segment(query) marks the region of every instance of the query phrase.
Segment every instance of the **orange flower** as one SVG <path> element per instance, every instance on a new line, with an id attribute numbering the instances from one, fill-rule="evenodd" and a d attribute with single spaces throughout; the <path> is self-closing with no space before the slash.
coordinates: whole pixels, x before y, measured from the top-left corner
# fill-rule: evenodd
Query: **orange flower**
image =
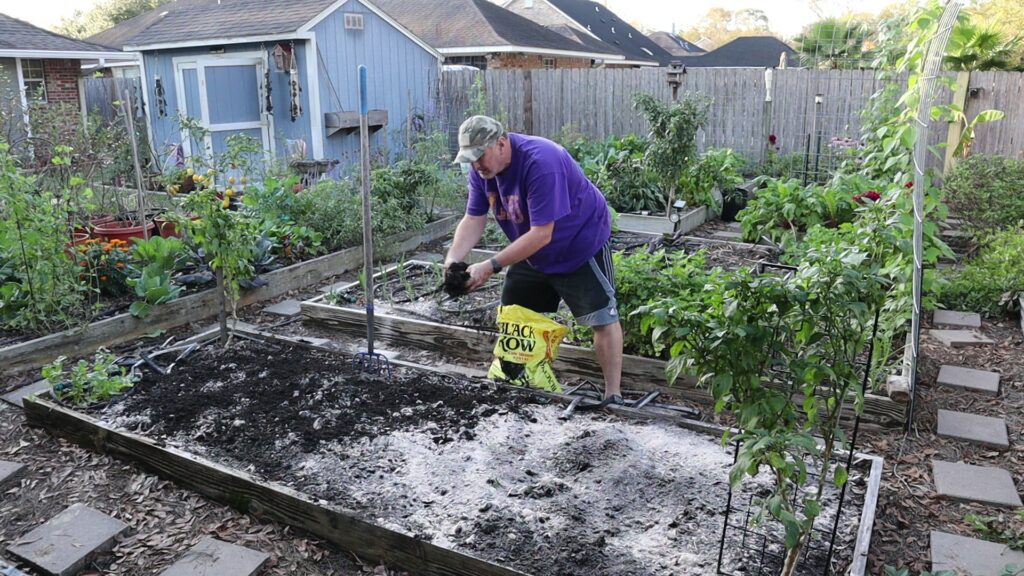
<path id="1" fill-rule="evenodd" d="M 89 266 L 87 261 L 83 261 L 78 264 L 83 267 Z"/>
<path id="2" fill-rule="evenodd" d="M 104 282 L 107 281 L 108 277 L 105 275 L 101 275 L 99 279 Z"/>
<path id="3" fill-rule="evenodd" d="M 109 253 L 113 248 L 113 247 L 109 245 L 105 245 L 102 249 L 104 253 Z"/>
<path id="4" fill-rule="evenodd" d="M 124 247 L 122 247 L 118 249 L 120 252 L 125 253 L 129 252 L 129 249 Z"/>
<path id="5" fill-rule="evenodd" d="M 124 262 L 117 262 L 116 265 L 117 268 L 122 268 L 125 266 Z"/>

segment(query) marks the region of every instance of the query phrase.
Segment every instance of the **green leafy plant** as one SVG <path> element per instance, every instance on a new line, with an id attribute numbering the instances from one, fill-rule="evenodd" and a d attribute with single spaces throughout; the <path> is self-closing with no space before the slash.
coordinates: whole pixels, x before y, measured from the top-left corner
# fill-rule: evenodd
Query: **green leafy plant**
<path id="1" fill-rule="evenodd" d="M 62 195 L 38 184 L 34 178 L 23 175 L 17 168 L 6 144 L 0 145 L 0 252 L 0 326 L 9 329 L 38 333 L 73 325 L 86 316 L 89 285 L 79 280 L 79 268 L 73 258 L 75 253 L 68 245 L 72 237 L 69 206 Z M 67 162 L 60 155 L 50 161 Z"/>
<path id="2" fill-rule="evenodd" d="M 892 566 L 886 565 L 884 568 L 884 576 L 911 576 L 909 569 L 904 567 L 897 568 Z M 944 570 L 935 572 L 925 571 L 920 572 L 919 576 L 956 576 L 953 572 Z M 1005 574 L 1000 576 L 1006 576 Z"/>
<path id="3" fill-rule="evenodd" d="M 129 312 L 133 317 L 144 318 L 149 315 L 153 307 L 177 299 L 184 287 L 172 283 L 170 272 L 164 270 L 154 263 L 143 268 L 139 277 L 128 280 L 128 284 L 133 287 L 137 300 L 130 305 Z"/>
<path id="4" fill-rule="evenodd" d="M 82 359 L 65 372 L 64 367 L 67 358 L 62 356 L 42 368 L 42 376 L 50 385 L 57 399 L 75 405 L 82 406 L 104 401 L 133 386 L 138 377 L 122 366 L 118 368 L 114 355 L 102 347 L 94 355 L 92 362 Z"/>
<path id="5" fill-rule="evenodd" d="M 834 458 L 847 442 L 839 420 L 844 407 L 851 404 L 858 413 L 863 409 L 862 371 L 855 361 L 865 351 L 876 327 L 874 320 L 891 288 L 880 262 L 872 260 L 854 244 L 814 246 L 794 274 L 786 276 L 767 275 L 755 276 L 745 270 L 722 274 L 703 286 L 703 310 L 693 310 L 691 302 L 669 297 L 639 309 L 642 330 L 651 335 L 652 342 L 669 350 L 667 375 L 671 383 L 681 374 L 691 374 L 714 395 L 716 411 L 729 410 L 736 418 L 740 448 L 729 478 L 733 485 L 767 467 L 775 481 L 772 493 L 765 499 L 757 517 L 760 522 L 769 517 L 783 524 L 787 554 L 781 574 L 791 575 L 821 507 L 826 485 L 843 486 L 849 472 Z"/>
<path id="6" fill-rule="evenodd" d="M 994 317 L 1017 308 L 1020 295 L 1024 294 L 1024 270 L 1021 266 L 1021 256 L 1024 252 L 1024 228 L 1013 228 L 993 233 L 981 239 L 978 253 L 960 268 L 941 272 L 940 276 L 943 282 L 936 287 L 939 305 L 949 309 L 973 311 Z"/>
<path id="7" fill-rule="evenodd" d="M 666 198 L 665 212 L 668 216 L 675 198 L 679 182 L 684 173 L 697 159 L 696 133 L 706 123 L 711 103 L 710 99 L 700 95 L 687 93 L 671 104 L 664 103 L 647 94 L 637 94 L 634 98 L 634 107 L 642 113 L 650 125 L 649 146 L 645 155 L 645 163 L 648 169 L 660 183 Z"/>
<path id="8" fill-rule="evenodd" d="M 722 195 L 730 193 L 743 181 L 740 171 L 745 163 L 744 158 L 730 149 L 711 149 L 704 152 L 697 161 L 684 171 L 680 179 L 679 196 L 691 206 L 706 206 L 721 214 L 722 204 L 715 193 Z"/>
<path id="9" fill-rule="evenodd" d="M 577 158 L 585 174 L 602 192 L 610 206 L 621 212 L 661 211 L 665 204 L 665 198 L 652 175 L 646 168 L 644 157 L 648 148 L 648 141 L 632 135 L 623 138 L 611 137 L 603 141 L 597 141 L 592 144 L 582 139 L 578 141 L 574 157 Z"/>
<path id="10" fill-rule="evenodd" d="M 1010 515 L 1002 514 L 995 516 L 983 516 L 972 513 L 965 514 L 964 520 L 988 539 L 1003 543 L 1013 550 L 1024 550 L 1024 509 L 1017 511 Z"/>
<path id="11" fill-rule="evenodd" d="M 962 220 L 964 228 L 975 235 L 982 235 L 995 229 L 1015 226 L 1024 219 L 1024 161 L 998 156 L 976 155 L 960 160 L 945 178 L 943 185 L 944 200 L 948 203 L 952 211 Z"/>

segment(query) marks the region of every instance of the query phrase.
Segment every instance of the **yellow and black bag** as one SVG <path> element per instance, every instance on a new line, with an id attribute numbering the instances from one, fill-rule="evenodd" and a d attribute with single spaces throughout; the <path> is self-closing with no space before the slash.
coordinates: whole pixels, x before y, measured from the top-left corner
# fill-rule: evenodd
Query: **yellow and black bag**
<path id="1" fill-rule="evenodd" d="M 550 366 L 557 355 L 559 345 L 569 329 L 539 313 L 517 305 L 499 307 L 497 321 L 499 336 L 494 349 L 495 358 L 488 372 L 488 378 L 523 386 L 528 386 L 552 392 L 562 392 L 561 387 Z"/>

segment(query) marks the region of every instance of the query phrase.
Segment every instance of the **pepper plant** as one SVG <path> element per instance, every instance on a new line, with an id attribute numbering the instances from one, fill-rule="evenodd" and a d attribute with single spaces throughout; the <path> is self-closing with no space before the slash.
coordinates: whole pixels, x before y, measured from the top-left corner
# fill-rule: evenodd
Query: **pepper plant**
<path id="1" fill-rule="evenodd" d="M 648 94 L 637 94 L 634 99 L 634 108 L 640 110 L 650 125 L 650 144 L 644 157 L 647 168 L 658 180 L 666 197 L 665 216 L 670 213 L 679 185 L 680 179 L 688 168 L 697 161 L 697 146 L 695 138 L 698 131 L 707 121 L 711 101 L 706 97 L 696 94 L 687 93 L 681 97 L 679 101 L 669 104 L 660 101 Z"/>
<path id="2" fill-rule="evenodd" d="M 843 487 L 849 472 L 835 460 L 838 453 L 849 448 L 840 420 L 845 408 L 851 406 L 857 414 L 863 409 L 863 381 L 875 379 L 874 364 L 865 366 L 864 357 L 875 329 L 875 318 L 891 286 L 882 271 L 883 263 L 874 260 L 855 242 L 822 245 L 809 250 L 805 261 L 793 275 L 755 275 L 743 270 L 712 278 L 704 288 L 704 310 L 695 310 L 692 302 L 668 298 L 639 309 L 642 330 L 651 335 L 653 345 L 669 349 L 668 377 L 671 383 L 683 372 L 697 377 L 700 385 L 709 389 L 715 401 L 715 411 L 728 411 L 736 417 L 738 451 L 736 463 L 730 472 L 730 482 L 734 486 L 766 469 L 774 482 L 772 492 L 763 502 L 757 519 L 773 518 L 783 524 L 786 555 L 782 575 L 793 575 L 800 554 L 808 542 L 828 484 Z"/>

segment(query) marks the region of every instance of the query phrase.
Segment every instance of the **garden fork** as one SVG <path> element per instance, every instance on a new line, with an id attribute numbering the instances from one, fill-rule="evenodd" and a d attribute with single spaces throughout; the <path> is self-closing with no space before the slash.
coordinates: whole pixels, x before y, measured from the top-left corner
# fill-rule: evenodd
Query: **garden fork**
<path id="1" fill-rule="evenodd" d="M 360 125 L 362 216 L 364 259 L 364 279 L 367 331 L 367 351 L 357 353 L 353 359 L 353 365 L 361 371 L 385 376 L 390 383 L 392 374 L 390 363 L 387 357 L 379 353 L 374 352 L 373 259 L 372 229 L 370 195 L 370 170 L 367 89 L 367 68 L 361 64 L 358 68 L 360 104 Z"/>

